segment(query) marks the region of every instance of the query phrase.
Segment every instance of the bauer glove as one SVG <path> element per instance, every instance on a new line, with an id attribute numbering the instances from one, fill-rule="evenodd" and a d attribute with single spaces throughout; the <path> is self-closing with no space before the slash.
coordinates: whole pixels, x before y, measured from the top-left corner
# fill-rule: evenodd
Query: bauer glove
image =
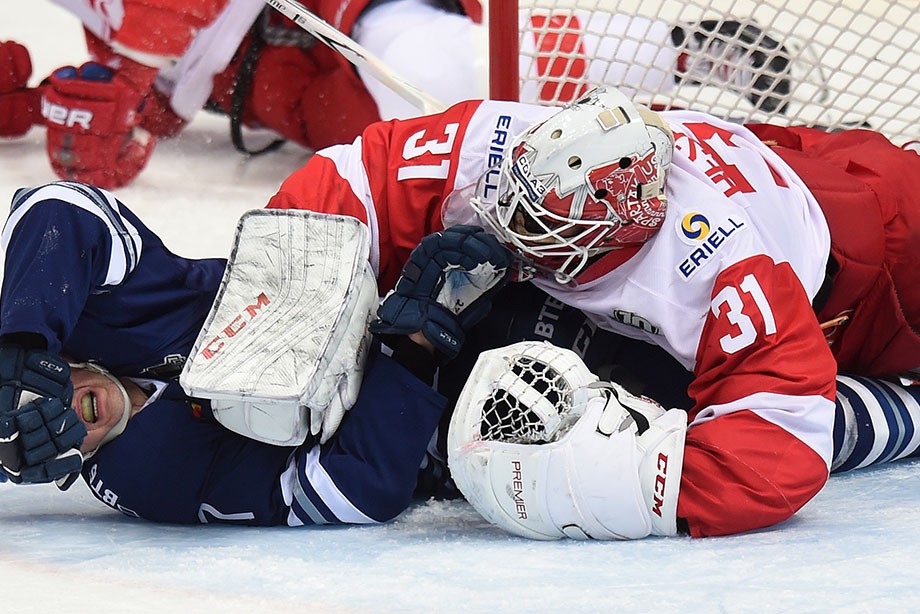
<path id="1" fill-rule="evenodd" d="M 57 69 L 50 78 L 43 95 L 42 111 L 47 129 L 47 151 L 52 168 L 59 177 L 87 183 L 106 189 L 121 187 L 131 182 L 146 165 L 154 149 L 156 138 L 140 126 L 142 109 L 150 87 L 139 87 L 131 80 L 101 64 L 90 62 L 78 68 L 70 66 Z"/>

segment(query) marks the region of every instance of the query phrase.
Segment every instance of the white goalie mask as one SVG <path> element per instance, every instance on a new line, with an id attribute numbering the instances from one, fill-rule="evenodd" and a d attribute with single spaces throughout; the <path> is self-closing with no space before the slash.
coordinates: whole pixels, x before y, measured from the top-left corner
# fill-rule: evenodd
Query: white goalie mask
<path id="1" fill-rule="evenodd" d="M 664 120 L 656 113 L 634 103 L 616 89 L 597 89 L 589 92 L 545 121 L 532 127 L 513 141 L 500 167 L 497 202 L 483 198 L 479 189 L 471 201 L 472 206 L 499 237 L 541 268 L 551 270 L 561 282 L 569 281 L 585 268 L 591 258 L 619 247 L 640 245 L 656 234 L 666 214 L 665 181 L 674 148 L 673 135 Z"/>

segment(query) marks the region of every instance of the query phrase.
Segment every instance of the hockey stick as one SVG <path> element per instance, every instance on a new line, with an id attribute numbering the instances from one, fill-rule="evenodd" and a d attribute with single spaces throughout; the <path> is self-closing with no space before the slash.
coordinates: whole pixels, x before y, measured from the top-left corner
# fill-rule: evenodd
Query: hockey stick
<path id="1" fill-rule="evenodd" d="M 426 114 L 436 113 L 447 108 L 444 104 L 397 74 L 382 61 L 352 39 L 336 29 L 294 0 L 265 0 L 267 4 L 274 8 L 325 44 L 342 55 L 353 64 L 369 70 L 378 80 Z"/>

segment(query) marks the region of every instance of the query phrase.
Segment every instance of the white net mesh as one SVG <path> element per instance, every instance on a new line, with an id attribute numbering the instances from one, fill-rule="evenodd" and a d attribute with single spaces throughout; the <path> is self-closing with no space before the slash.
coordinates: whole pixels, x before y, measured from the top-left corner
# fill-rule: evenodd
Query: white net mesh
<path id="1" fill-rule="evenodd" d="M 562 105 L 593 85 L 606 84 L 624 88 L 644 104 L 700 110 L 737 120 L 821 126 L 830 129 L 865 126 L 880 131 L 900 145 L 920 138 L 920 1 L 905 0 L 521 0 L 519 14 L 521 101 Z"/>
<path id="2" fill-rule="evenodd" d="M 573 387 L 563 373 L 546 363 L 529 356 L 517 356 L 513 361 L 509 369 L 495 384 L 483 405 L 480 435 L 482 440 L 524 444 L 542 443 L 555 440 L 561 433 L 560 425 L 567 424 L 574 418 Z M 532 403 L 533 392 L 540 396 L 541 411 L 536 411 Z"/>

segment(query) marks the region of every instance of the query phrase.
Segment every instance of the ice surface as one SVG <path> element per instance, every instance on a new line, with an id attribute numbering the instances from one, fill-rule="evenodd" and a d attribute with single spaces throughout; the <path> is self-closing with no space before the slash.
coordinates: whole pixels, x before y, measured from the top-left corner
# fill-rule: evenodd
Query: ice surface
<path id="1" fill-rule="evenodd" d="M 837 477 L 792 520 L 770 530 L 718 539 L 658 538 L 624 543 L 532 542 L 504 535 L 480 520 L 463 502 L 429 502 L 412 508 L 392 523 L 376 527 L 255 529 L 223 526 L 185 527 L 155 525 L 128 519 L 96 502 L 82 482 L 63 494 L 52 486 L 18 487 L 0 483 L 0 613 L 29 612 L 380 612 L 529 611 L 548 612 L 908 612 L 920 610 L 920 463 L 915 460 Z M 177 253 L 194 258 L 227 254 L 238 214 L 264 204 L 285 176 L 305 161 L 308 153 L 290 145 L 275 154 L 246 160 L 232 149 L 226 120 L 204 114 L 175 141 L 160 143 L 151 164 L 134 185 L 117 192 Z M 77 24 L 46 0 L 3 1 L 0 40 L 14 38 L 31 46 L 38 76 L 64 63 L 79 63 L 85 54 Z M 54 180 L 44 154 L 44 132 L 35 128 L 24 139 L 0 142 L 0 198 L 8 199 L 15 188 Z"/>

